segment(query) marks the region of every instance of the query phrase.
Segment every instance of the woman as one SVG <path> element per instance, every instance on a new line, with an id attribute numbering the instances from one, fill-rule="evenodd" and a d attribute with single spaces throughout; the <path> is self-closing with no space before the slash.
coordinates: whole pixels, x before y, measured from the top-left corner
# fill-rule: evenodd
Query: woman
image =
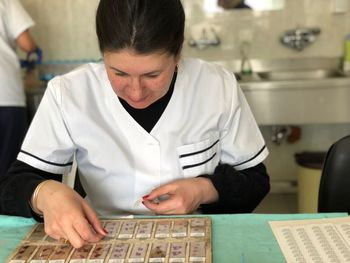
<path id="1" fill-rule="evenodd" d="M 36 46 L 28 30 L 34 24 L 33 21 L 24 9 L 18 0 L 0 0 L 0 93 L 0 177 L 3 176 L 10 166 L 16 159 L 18 153 L 28 127 L 26 104 L 19 62 L 15 49 L 18 45 L 23 51 L 28 52 L 34 51 Z"/>
<path id="2" fill-rule="evenodd" d="M 0 185 L 2 195 L 1 212 L 31 216 L 34 212 L 43 215 L 46 231 L 51 237 L 68 239 L 74 247 L 81 247 L 84 243 L 100 240 L 106 233 L 96 215 L 111 216 L 120 213 L 161 214 L 186 214 L 199 210 L 205 213 L 234 213 L 251 212 L 269 191 L 269 178 L 262 162 L 268 153 L 263 139 L 246 101 L 232 73 L 220 67 L 200 60 L 179 58 L 184 38 L 184 12 L 180 0 L 101 0 L 96 15 L 97 34 L 104 63 L 85 65 L 63 76 L 52 79 L 24 142 L 17 162 Z M 81 180 L 87 195 L 85 200 L 70 188 L 56 181 L 44 179 L 69 171 L 75 154 Z M 20 183 L 25 182 L 23 194 L 14 191 Z M 9 195 L 17 195 L 9 202 Z"/>

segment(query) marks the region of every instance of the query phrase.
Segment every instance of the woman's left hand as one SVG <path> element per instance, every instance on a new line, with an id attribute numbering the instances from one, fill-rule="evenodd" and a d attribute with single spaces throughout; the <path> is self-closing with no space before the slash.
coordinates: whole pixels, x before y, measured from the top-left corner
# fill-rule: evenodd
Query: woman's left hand
<path id="1" fill-rule="evenodd" d="M 214 202 L 218 200 L 218 194 L 215 188 L 209 179 L 202 177 L 195 177 L 197 178 L 181 179 L 156 188 L 149 194 L 143 197 L 143 204 L 155 213 L 160 215 L 162 214 L 166 215 L 175 214 L 188 214 L 198 209 L 200 204 L 206 204 Z"/>

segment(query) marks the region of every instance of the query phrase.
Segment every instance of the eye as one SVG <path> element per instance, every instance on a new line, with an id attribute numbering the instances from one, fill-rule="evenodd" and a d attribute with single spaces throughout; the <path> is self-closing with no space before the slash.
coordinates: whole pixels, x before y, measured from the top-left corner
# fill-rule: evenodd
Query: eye
<path id="1" fill-rule="evenodd" d="M 146 75 L 148 78 L 156 78 L 160 75 L 158 74 L 150 74 Z"/>
<path id="2" fill-rule="evenodd" d="M 115 72 L 116 77 L 117 76 L 120 76 L 123 77 L 127 75 L 123 72 Z"/>

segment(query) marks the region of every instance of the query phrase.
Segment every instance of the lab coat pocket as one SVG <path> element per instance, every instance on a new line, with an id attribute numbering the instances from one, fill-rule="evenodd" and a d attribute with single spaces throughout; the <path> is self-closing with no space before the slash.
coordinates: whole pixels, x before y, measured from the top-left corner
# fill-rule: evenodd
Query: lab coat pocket
<path id="1" fill-rule="evenodd" d="M 185 145 L 177 147 L 177 151 L 184 176 L 187 177 L 193 177 L 198 176 L 204 174 L 212 174 L 218 164 L 220 159 L 219 144 L 220 143 L 218 134 L 205 140 L 192 144 Z"/>

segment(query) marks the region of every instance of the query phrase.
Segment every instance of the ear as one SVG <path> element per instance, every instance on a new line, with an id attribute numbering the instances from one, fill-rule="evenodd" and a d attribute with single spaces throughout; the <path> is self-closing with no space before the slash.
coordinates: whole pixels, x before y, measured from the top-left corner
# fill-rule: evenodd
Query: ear
<path id="1" fill-rule="evenodd" d="M 179 53 L 179 54 L 175 56 L 175 62 L 177 66 L 181 58 L 181 53 Z"/>

